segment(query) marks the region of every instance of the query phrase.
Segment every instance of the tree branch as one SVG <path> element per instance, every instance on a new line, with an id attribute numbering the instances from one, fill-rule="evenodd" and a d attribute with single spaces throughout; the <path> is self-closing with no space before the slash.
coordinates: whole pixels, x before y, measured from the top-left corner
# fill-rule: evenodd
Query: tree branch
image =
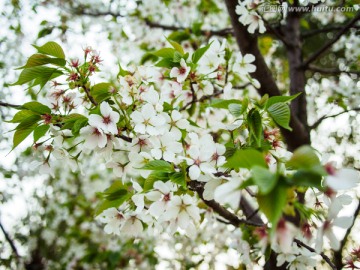
<path id="1" fill-rule="evenodd" d="M 351 74 L 355 74 L 360 75 L 360 71 L 353 70 L 345 71 L 335 68 L 326 68 L 318 67 L 313 65 L 309 65 L 308 70 L 325 74 L 336 75 L 338 75 L 342 73 Z"/>
<path id="2" fill-rule="evenodd" d="M 342 25 L 340 26 L 333 26 L 317 29 L 312 30 L 308 31 L 305 32 L 301 34 L 301 37 L 304 38 L 308 38 L 322 33 L 326 33 L 336 31 L 343 29 L 344 26 Z M 356 29 L 360 29 L 360 26 L 355 26 L 355 25 L 349 28 Z"/>
<path id="3" fill-rule="evenodd" d="M 238 16 L 235 11 L 238 1 L 236 0 L 225 0 L 228 11 L 234 30 L 234 34 L 242 55 L 251 54 L 255 56 L 255 60 L 253 64 L 256 66 L 256 71 L 250 74 L 254 79 L 258 80 L 261 85 L 260 89 L 258 91 L 260 95 L 279 96 L 281 93 L 272 75 L 272 73 L 266 64 L 257 44 L 257 37 L 248 33 L 247 28 L 238 22 Z M 291 131 L 281 128 L 282 133 L 288 146 L 288 150 L 293 150 L 302 145 L 310 143 L 310 138 L 308 132 L 303 124 L 293 112 L 291 112 L 291 116 L 290 125 L 293 130 Z"/>
<path id="4" fill-rule="evenodd" d="M 11 104 L 4 102 L 0 101 L 0 105 L 1 107 L 5 107 L 16 108 L 17 109 L 23 107 L 21 105 L 17 105 Z"/>
<path id="5" fill-rule="evenodd" d="M 354 26 L 354 25 L 360 18 L 360 12 L 358 12 L 356 16 L 346 24 L 344 26 L 335 36 L 334 38 L 329 41 L 324 45 L 317 51 L 308 58 L 301 66 L 301 68 L 307 68 L 309 65 L 311 63 L 317 59 L 319 57 L 326 51 L 335 43 L 339 40 L 341 36 L 347 32 L 350 28 Z"/>
<path id="6" fill-rule="evenodd" d="M 19 254 L 14 242 L 11 238 L 10 236 L 4 228 L 1 222 L 0 223 L 0 228 L 4 235 L 12 250 L 16 257 L 16 258 L 20 258 Z"/>
<path id="7" fill-rule="evenodd" d="M 204 187 L 204 183 L 196 181 L 192 181 L 188 182 L 189 189 L 195 191 L 196 191 L 199 196 L 204 202 L 205 204 L 214 210 L 217 214 L 225 219 L 231 224 L 236 227 L 237 227 L 242 224 L 245 224 L 251 226 L 260 227 L 265 225 L 262 221 L 261 223 L 252 221 L 245 219 L 240 219 L 236 214 L 232 213 L 218 203 L 214 200 L 210 200 L 210 201 L 204 199 L 203 197 Z"/>
<path id="8" fill-rule="evenodd" d="M 328 256 L 326 256 L 322 251 L 319 255 L 324 259 L 332 269 L 336 270 L 338 269 L 330 259 Z M 317 252 L 313 248 L 307 245 L 301 241 L 297 239 L 294 239 L 294 242 L 298 244 L 299 246 L 303 247 L 312 252 Z"/>
<path id="9" fill-rule="evenodd" d="M 342 261 L 343 259 L 342 253 L 345 246 L 347 242 L 349 236 L 352 230 L 354 225 L 355 225 L 356 219 L 358 216 L 360 212 L 360 202 L 358 199 L 358 205 L 353 215 L 354 217 L 353 221 L 351 225 L 346 231 L 344 238 L 341 240 L 340 245 L 340 249 L 337 251 L 335 251 L 333 256 L 337 269 L 342 269 L 343 267 L 344 266 Z"/>
<path id="10" fill-rule="evenodd" d="M 325 119 L 332 118 L 336 117 L 345 113 L 347 113 L 353 111 L 360 111 L 360 107 L 355 107 L 357 108 L 354 108 L 346 110 L 343 111 L 332 115 L 325 115 L 319 118 L 314 124 L 309 127 L 310 129 L 314 129 L 318 127 Z"/>

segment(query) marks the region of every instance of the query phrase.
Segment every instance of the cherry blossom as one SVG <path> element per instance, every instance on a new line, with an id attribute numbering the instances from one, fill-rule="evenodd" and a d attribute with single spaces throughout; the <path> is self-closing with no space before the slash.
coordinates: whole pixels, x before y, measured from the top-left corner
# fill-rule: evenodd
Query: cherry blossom
<path id="1" fill-rule="evenodd" d="M 104 133 L 117 134 L 118 132 L 117 127 L 117 123 L 120 119 L 120 115 L 116 112 L 114 112 L 108 103 L 104 102 L 100 104 L 100 108 L 101 116 L 96 114 L 91 114 L 89 117 L 89 124 L 92 126 L 102 130 Z"/>
<path id="2" fill-rule="evenodd" d="M 190 67 L 187 66 L 185 61 L 186 60 L 182 59 L 180 61 L 180 67 L 173 67 L 170 72 L 170 77 L 172 78 L 176 77 L 178 83 L 181 83 L 185 81 L 190 71 Z"/>

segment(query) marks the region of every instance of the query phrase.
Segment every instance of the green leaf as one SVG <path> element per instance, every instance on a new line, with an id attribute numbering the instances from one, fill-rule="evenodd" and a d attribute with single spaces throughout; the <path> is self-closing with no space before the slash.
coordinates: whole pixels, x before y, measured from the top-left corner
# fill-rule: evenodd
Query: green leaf
<path id="1" fill-rule="evenodd" d="M 272 191 L 275 186 L 276 186 L 278 179 L 277 175 L 273 174 L 269 170 L 262 167 L 256 166 L 255 165 L 252 169 L 252 178 L 255 183 L 259 188 L 260 191 L 262 195 L 265 195 Z"/>
<path id="2" fill-rule="evenodd" d="M 196 64 L 206 52 L 210 47 L 211 45 L 211 43 L 207 45 L 198 49 L 193 53 L 192 58 L 192 62 Z"/>
<path id="3" fill-rule="evenodd" d="M 323 178 L 322 175 L 319 174 L 311 171 L 303 170 L 299 170 L 292 176 L 291 180 L 291 184 L 298 186 L 313 187 L 318 188 L 316 189 L 322 190 L 323 188 L 323 186 L 321 184 Z"/>
<path id="4" fill-rule="evenodd" d="M 129 71 L 125 70 L 124 70 L 120 64 L 120 63 L 118 64 L 119 70 L 119 71 L 117 75 L 117 77 L 121 77 L 119 76 L 123 77 L 127 75 L 131 75 L 131 73 Z"/>
<path id="5" fill-rule="evenodd" d="M 49 129 L 51 127 L 48 125 L 43 125 L 36 127 L 34 130 L 33 136 L 34 138 L 34 142 L 37 142 L 40 138 L 44 136 Z"/>
<path id="6" fill-rule="evenodd" d="M 184 53 L 184 51 L 181 45 L 175 41 L 171 40 L 168 38 L 167 37 L 167 41 L 172 45 L 174 49 L 180 53 L 182 56 Z"/>
<path id="7" fill-rule="evenodd" d="M 239 104 L 243 103 L 239 100 L 233 99 L 228 100 L 218 99 L 213 99 L 209 106 L 209 107 L 225 109 L 228 109 L 228 106 L 231 104 Z"/>
<path id="8" fill-rule="evenodd" d="M 112 85 L 111 83 L 100 83 L 93 86 L 90 91 L 96 102 L 97 101 L 99 103 L 106 99 L 110 96 L 110 94 L 109 90 Z"/>
<path id="9" fill-rule="evenodd" d="M 17 123 L 21 122 L 25 119 L 31 116 L 35 115 L 37 114 L 32 111 L 28 110 L 22 110 L 18 112 L 14 115 L 14 116 L 12 120 L 6 122 L 13 123 Z"/>
<path id="10" fill-rule="evenodd" d="M 76 136 L 79 134 L 80 129 L 86 125 L 88 123 L 88 119 L 86 118 L 81 118 L 75 121 L 73 126 L 72 129 L 72 133 L 75 137 Z"/>
<path id="11" fill-rule="evenodd" d="M 305 145 L 295 150 L 291 158 L 286 164 L 288 168 L 295 169 L 311 169 L 315 166 L 321 165 L 319 157 L 316 154 L 314 150 L 311 146 Z"/>
<path id="12" fill-rule="evenodd" d="M 269 98 L 266 105 L 266 109 L 273 105 L 273 104 L 278 103 L 288 102 L 293 100 L 298 97 L 301 93 L 296 94 L 291 96 L 274 96 Z"/>
<path id="13" fill-rule="evenodd" d="M 159 181 L 163 181 L 165 182 L 169 180 L 170 178 L 170 173 L 162 171 L 153 171 L 148 177 L 145 181 L 144 186 L 144 191 L 148 191 L 152 189 L 153 187 L 154 182 Z"/>
<path id="14" fill-rule="evenodd" d="M 242 112 L 242 106 L 240 104 L 232 103 L 228 105 L 229 112 L 236 117 L 237 117 L 241 116 Z"/>
<path id="15" fill-rule="evenodd" d="M 157 51 L 152 53 L 154 55 L 158 57 L 167 58 L 171 59 L 171 61 L 174 57 L 174 53 L 175 55 L 176 50 L 172 48 L 163 48 Z"/>
<path id="16" fill-rule="evenodd" d="M 260 152 L 254 149 L 240 149 L 235 152 L 230 158 L 228 158 L 226 163 L 224 166 L 228 168 L 232 168 L 236 169 L 241 168 L 245 168 L 250 169 L 255 166 L 259 166 L 262 167 L 267 168 L 267 165 L 263 154 Z"/>
<path id="17" fill-rule="evenodd" d="M 172 60 L 174 59 L 165 58 L 163 59 L 162 59 L 155 64 L 156 67 L 160 67 L 171 68 L 175 65 L 176 65 Z"/>
<path id="18" fill-rule="evenodd" d="M 282 127 L 291 131 L 293 129 L 289 126 L 290 118 L 290 109 L 288 105 L 284 103 L 274 103 L 276 104 L 271 105 L 267 110 L 269 114 L 276 123 Z"/>
<path id="19" fill-rule="evenodd" d="M 35 54 L 30 57 L 25 65 L 16 69 L 22 69 L 27 68 L 44 65 L 47 64 L 52 64 L 60 66 L 64 66 L 66 65 L 66 61 L 64 59 L 60 58 L 51 58 L 43 54 Z"/>
<path id="20" fill-rule="evenodd" d="M 171 33 L 168 37 L 168 39 L 173 40 L 177 42 L 181 42 L 185 40 L 188 40 L 191 36 L 188 32 L 184 31 L 175 31 Z"/>
<path id="21" fill-rule="evenodd" d="M 27 83 L 36 79 L 34 86 L 36 85 L 40 85 L 42 89 L 45 84 L 51 79 L 55 78 L 63 74 L 60 70 L 53 68 L 42 66 L 34 66 L 36 67 L 27 68 L 22 71 L 17 82 L 9 85 L 21 85 Z"/>
<path id="22" fill-rule="evenodd" d="M 16 130 L 20 129 L 24 129 L 28 128 L 38 122 L 41 118 L 41 116 L 39 115 L 33 115 L 31 116 L 30 116 L 22 120 L 18 126 L 17 125 Z"/>
<path id="23" fill-rule="evenodd" d="M 65 55 L 63 50 L 60 45 L 55 42 L 49 41 L 51 42 L 48 42 L 44 45 L 40 47 L 33 45 L 38 51 L 39 52 L 44 54 L 53 56 L 59 58 L 65 59 Z"/>
<path id="24" fill-rule="evenodd" d="M 151 161 L 150 161 L 144 166 L 140 169 L 147 170 L 161 171 L 170 172 L 174 171 L 173 165 L 165 161 L 161 160 L 153 160 Z"/>
<path id="25" fill-rule="evenodd" d="M 51 113 L 51 109 L 48 107 L 47 106 L 35 101 L 33 101 L 31 102 L 25 103 L 22 107 L 31 111 L 41 114 L 49 114 Z"/>
<path id="26" fill-rule="evenodd" d="M 170 174 L 170 180 L 175 183 L 185 188 L 187 187 L 186 178 L 186 173 L 182 171 L 180 172 L 176 172 L 172 174 Z"/>
<path id="27" fill-rule="evenodd" d="M 269 193 L 265 195 L 258 195 L 257 199 L 259 206 L 260 210 L 266 215 L 267 219 L 271 222 L 273 230 L 274 229 L 275 229 L 278 222 L 282 215 L 282 212 L 286 204 L 287 198 L 287 192 L 286 188 L 282 185 L 279 185 L 275 188 Z"/>
<path id="28" fill-rule="evenodd" d="M 181 61 L 182 57 L 182 56 L 179 52 L 175 51 L 173 59 L 173 62 L 178 63 Z"/>
<path id="29" fill-rule="evenodd" d="M 64 129 L 68 129 L 72 130 L 72 129 L 74 125 L 77 121 L 81 122 L 81 120 L 86 121 L 87 121 L 87 118 L 84 116 L 80 114 L 74 113 L 75 114 L 70 114 L 62 119 L 62 120 L 64 123 L 64 124 L 61 129 L 66 130 Z"/>
<path id="30" fill-rule="evenodd" d="M 260 114 L 256 109 L 252 109 L 249 113 L 247 119 L 250 133 L 250 137 L 251 136 L 255 139 L 257 147 L 261 147 L 261 143 L 263 134 L 262 121 Z"/>
<path id="31" fill-rule="evenodd" d="M 32 125 L 22 129 L 17 129 L 14 134 L 13 141 L 13 148 L 11 149 L 14 149 L 24 140 L 28 137 L 35 128 L 38 125 L 34 124 Z"/>

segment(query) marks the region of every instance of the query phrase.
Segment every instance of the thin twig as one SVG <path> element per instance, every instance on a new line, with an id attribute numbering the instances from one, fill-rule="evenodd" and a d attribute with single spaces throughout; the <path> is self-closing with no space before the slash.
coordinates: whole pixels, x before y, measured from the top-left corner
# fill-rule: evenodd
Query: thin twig
<path id="1" fill-rule="evenodd" d="M 339 26 L 334 26 L 317 29 L 312 30 L 308 31 L 305 32 L 301 34 L 301 37 L 304 38 L 308 38 L 317 35 L 321 33 L 326 33 L 340 30 L 345 26 L 341 25 Z M 354 26 L 350 27 L 353 29 L 360 29 L 360 26 Z"/>
<path id="2" fill-rule="evenodd" d="M 7 231 L 4 228 L 1 222 L 0 223 L 0 228 L 3 233 L 13 252 L 17 258 L 20 258 L 19 254 L 14 242 L 11 238 Z"/>
<path id="3" fill-rule="evenodd" d="M 332 269 L 337 270 L 336 266 L 334 264 L 327 255 L 325 255 L 322 251 L 319 255 L 324 259 Z M 294 239 L 294 242 L 298 244 L 299 246 L 303 247 L 312 252 L 317 252 L 313 248 L 307 245 L 301 241 L 297 239 Z"/>
<path id="4" fill-rule="evenodd" d="M 87 88 L 89 87 L 83 86 L 82 87 L 84 90 L 88 98 L 91 102 L 93 105 L 97 106 L 98 104 L 92 96 L 91 97 L 90 90 Z"/>
<path id="5" fill-rule="evenodd" d="M 339 40 L 341 36 L 347 32 L 360 18 L 360 12 L 358 12 L 358 14 L 351 20 L 346 24 L 344 26 L 335 36 L 335 37 L 328 42 L 324 45 L 317 51 L 308 58 L 301 66 L 301 68 L 307 68 L 311 62 L 312 63 L 314 61 L 326 51 L 335 43 Z"/>
<path id="6" fill-rule="evenodd" d="M 309 129 L 314 129 L 318 127 L 322 122 L 324 120 L 329 118 L 333 118 L 343 114 L 346 113 L 353 111 L 360 111 L 360 107 L 355 107 L 357 108 L 354 108 L 346 110 L 343 111 L 332 115 L 325 115 L 319 118 L 313 125 L 309 126 Z"/>
<path id="7" fill-rule="evenodd" d="M 360 71 L 352 70 L 347 70 L 349 71 L 343 70 L 342 70 L 335 68 L 326 68 L 318 67 L 313 65 L 309 65 L 309 66 L 307 69 L 311 71 L 318 72 L 323 74 L 338 75 L 342 73 L 351 74 L 355 74 L 359 75 L 360 73 Z"/>
<path id="8" fill-rule="evenodd" d="M 5 107 L 16 108 L 20 108 L 23 106 L 19 105 L 11 104 L 4 102 L 0 101 L 0 106 Z"/>

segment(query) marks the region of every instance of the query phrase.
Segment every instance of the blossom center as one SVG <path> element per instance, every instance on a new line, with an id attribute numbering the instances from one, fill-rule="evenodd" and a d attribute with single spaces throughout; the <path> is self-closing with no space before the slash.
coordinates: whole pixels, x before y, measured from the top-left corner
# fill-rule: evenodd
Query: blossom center
<path id="1" fill-rule="evenodd" d="M 103 116 L 103 123 L 105 124 L 109 124 L 113 121 L 111 121 L 111 117 L 109 116 Z"/>

